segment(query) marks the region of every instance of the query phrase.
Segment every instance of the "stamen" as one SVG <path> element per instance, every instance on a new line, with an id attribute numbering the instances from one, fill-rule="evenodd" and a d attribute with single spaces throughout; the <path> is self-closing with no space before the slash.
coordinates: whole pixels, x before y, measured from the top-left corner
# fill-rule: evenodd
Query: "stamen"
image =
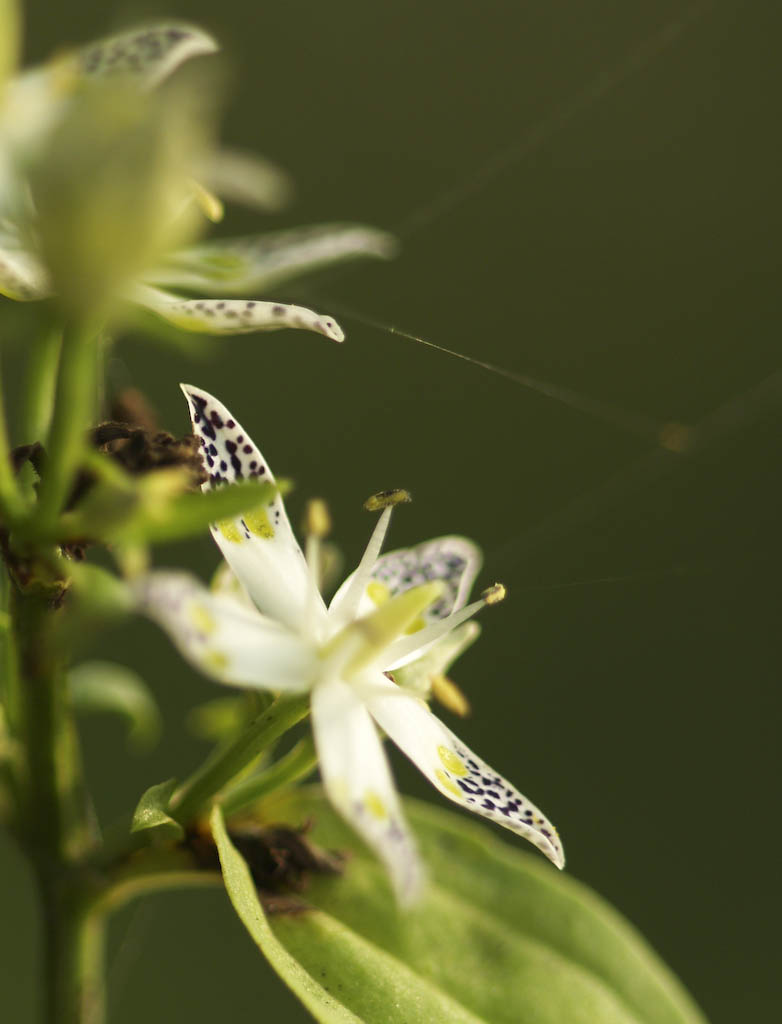
<path id="1" fill-rule="evenodd" d="M 312 499 L 306 505 L 303 527 L 306 536 L 305 547 L 305 559 L 307 563 L 309 582 L 304 620 L 305 630 L 309 631 L 313 629 L 321 602 L 320 592 L 322 581 L 321 539 L 330 533 L 331 521 L 327 505 L 322 499 Z"/>
<path id="2" fill-rule="evenodd" d="M 471 708 L 468 700 L 457 684 L 443 674 L 435 674 L 430 678 L 432 696 L 441 704 L 449 710 L 460 717 L 465 717 L 470 714 Z"/>
<path id="3" fill-rule="evenodd" d="M 500 583 L 497 583 L 483 591 L 481 596 L 487 605 L 491 606 L 499 603 L 504 600 L 507 594 L 506 587 Z"/>
<path id="4" fill-rule="evenodd" d="M 412 497 L 410 493 L 403 489 L 392 489 L 376 493 L 365 500 L 364 507 L 366 511 L 378 511 L 404 503 L 408 503 L 412 501 Z"/>
<path id="5" fill-rule="evenodd" d="M 502 584 L 495 584 L 484 592 L 479 600 L 473 602 L 443 619 L 439 620 L 409 636 L 401 638 L 389 646 L 384 653 L 385 670 L 396 668 L 411 655 L 420 652 L 434 642 L 474 615 L 484 607 L 497 604 L 505 598 L 506 590 Z"/>
<path id="6" fill-rule="evenodd" d="M 395 506 L 412 500 L 408 491 L 397 489 L 378 493 L 370 497 L 364 504 L 366 510 L 382 510 L 381 514 L 347 591 L 339 603 L 336 618 L 339 625 L 345 625 L 355 617 L 362 597 L 380 553 L 388 528 L 392 511 Z"/>
<path id="7" fill-rule="evenodd" d="M 306 535 L 321 539 L 327 536 L 331 531 L 331 519 L 327 504 L 321 499 L 312 499 L 307 503 L 303 528 Z"/>

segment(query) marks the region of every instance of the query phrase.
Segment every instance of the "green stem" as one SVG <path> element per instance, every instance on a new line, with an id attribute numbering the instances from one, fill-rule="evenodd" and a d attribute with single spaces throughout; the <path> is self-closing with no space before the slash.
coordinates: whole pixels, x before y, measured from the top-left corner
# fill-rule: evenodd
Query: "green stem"
<path id="1" fill-rule="evenodd" d="M 250 806 L 263 796 L 277 789 L 301 780 L 310 774 L 317 765 L 317 756 L 312 736 L 306 735 L 285 756 L 263 771 L 241 782 L 227 792 L 220 802 L 224 813 L 227 818 Z"/>
<path id="2" fill-rule="evenodd" d="M 6 523 L 12 523 L 24 515 L 25 505 L 19 490 L 11 462 L 9 440 L 2 387 L 0 381 L 0 515 Z"/>
<path id="3" fill-rule="evenodd" d="M 76 859 L 92 846 L 92 819 L 82 774 L 81 757 L 75 725 L 67 694 L 64 662 L 51 639 L 53 612 L 48 597 L 38 594 L 23 593 L 11 588 L 11 612 L 14 625 L 13 646 L 13 676 L 17 682 L 15 689 L 14 730 L 25 753 L 25 762 L 21 770 L 20 793 L 23 829 L 30 854 L 42 870 Z"/>
<path id="4" fill-rule="evenodd" d="M 46 991 L 44 1020 L 49 1024 L 101 1024 L 105 1019 L 105 942 L 106 924 L 105 913 L 75 889 L 45 877 L 41 881 L 42 888 L 45 932 Z"/>
<path id="5" fill-rule="evenodd" d="M 24 443 L 43 442 L 50 427 L 55 397 L 58 367 L 62 345 L 62 331 L 58 328 L 49 330 L 31 350 L 28 361 L 27 382 L 23 414 L 23 424 L 22 437 Z"/>
<path id="6" fill-rule="evenodd" d="M 63 333 L 62 350 L 56 387 L 54 411 L 48 439 L 46 471 L 41 482 L 38 517 L 41 527 L 51 526 L 66 503 L 85 447 L 86 434 L 95 417 L 98 360 L 95 328 L 85 329 L 84 325 L 68 326 Z"/>
<path id="7" fill-rule="evenodd" d="M 280 697 L 263 713 L 250 724 L 240 736 L 215 750 L 199 769 L 185 781 L 172 798 L 170 811 L 181 823 L 186 824 L 205 810 L 212 798 L 278 738 L 305 717 L 309 709 L 309 694 L 293 697 Z"/>

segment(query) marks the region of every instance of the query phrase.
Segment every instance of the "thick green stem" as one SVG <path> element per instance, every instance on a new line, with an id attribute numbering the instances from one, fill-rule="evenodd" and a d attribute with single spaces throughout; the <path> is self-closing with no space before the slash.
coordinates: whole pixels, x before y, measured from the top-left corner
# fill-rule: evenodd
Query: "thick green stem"
<path id="1" fill-rule="evenodd" d="M 48 869 L 66 860 L 73 860 L 89 849 L 91 842 L 91 817 L 83 779 L 77 734 L 67 695 L 65 667 L 51 640 L 51 621 L 54 614 L 48 597 L 40 594 L 25 594 L 11 588 L 11 610 L 14 627 L 13 674 L 16 681 L 14 697 L 16 701 L 14 731 L 25 754 L 20 781 L 21 814 L 26 844 L 36 862 Z"/>
<path id="2" fill-rule="evenodd" d="M 313 771 L 317 763 L 317 756 L 312 737 L 308 735 L 301 740 L 282 758 L 263 771 L 239 783 L 228 791 L 220 802 L 226 818 L 250 806 L 263 796 L 277 789 L 301 780 Z"/>
<path id="3" fill-rule="evenodd" d="M 38 517 L 42 529 L 52 525 L 66 502 L 84 450 L 87 430 L 94 420 L 97 388 L 98 349 L 95 326 L 76 325 L 67 327 L 63 333 L 62 350 L 56 387 L 54 412 L 48 438 L 46 471 L 41 482 Z"/>
<path id="4" fill-rule="evenodd" d="M 57 327 L 48 331 L 30 351 L 28 361 L 26 391 L 25 397 L 21 438 L 24 443 L 44 442 L 50 426 L 55 397 L 59 362 L 62 343 L 62 331 Z"/>
<path id="5" fill-rule="evenodd" d="M 19 490 L 12 466 L 10 455 L 10 448 L 2 387 L 0 381 L 0 515 L 6 523 L 12 523 L 24 514 L 25 506 Z"/>
<path id="6" fill-rule="evenodd" d="M 41 878 L 45 931 L 45 955 L 46 987 L 44 1020 L 49 1024 L 102 1024 L 105 1019 L 105 942 L 106 922 L 104 913 L 71 886 L 45 876 Z"/>
<path id="7" fill-rule="evenodd" d="M 271 707 L 255 719 L 239 737 L 220 747 L 182 785 L 171 800 L 171 814 L 184 825 L 204 810 L 215 795 L 285 732 L 305 717 L 309 709 L 309 694 L 293 697 L 278 698 Z"/>

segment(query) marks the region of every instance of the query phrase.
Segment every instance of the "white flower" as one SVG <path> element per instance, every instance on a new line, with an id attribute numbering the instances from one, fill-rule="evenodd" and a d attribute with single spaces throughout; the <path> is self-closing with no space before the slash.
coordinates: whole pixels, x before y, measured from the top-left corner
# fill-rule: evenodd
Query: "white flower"
<path id="1" fill-rule="evenodd" d="M 185 657 L 219 682 L 289 693 L 311 690 L 311 719 L 324 787 L 332 803 L 387 865 L 400 903 L 409 904 L 419 895 L 424 875 L 399 802 L 376 724 L 393 740 L 440 792 L 450 800 L 525 837 L 561 868 L 565 862 L 557 830 L 532 803 L 470 750 L 434 714 L 415 691 L 398 685 L 394 676 L 415 678 L 417 665 L 443 670 L 475 636 L 461 625 L 480 609 L 503 595 L 498 584 L 470 605 L 465 603 L 480 565 L 480 550 L 465 538 L 448 535 L 407 550 L 379 554 L 395 500 L 402 491 L 375 502 L 383 510 L 358 568 L 344 581 L 327 608 L 318 590 L 318 523 L 307 539 L 307 559 L 297 543 L 279 495 L 251 514 L 214 525 L 212 534 L 238 580 L 211 592 L 186 573 L 152 572 L 139 587 L 143 609 L 165 627 Z M 242 478 L 274 479 L 258 448 L 228 410 L 207 392 L 183 385 L 210 480 L 205 489 Z"/>
<path id="2" fill-rule="evenodd" d="M 300 306 L 240 297 L 315 268 L 362 256 L 387 257 L 393 253 L 394 241 L 384 232 L 354 224 L 331 224 L 176 248 L 193 228 L 193 213 L 199 208 L 211 220 L 221 219 L 222 205 L 212 191 L 266 210 L 280 208 L 290 191 L 286 176 L 256 156 L 205 147 L 202 139 L 189 138 L 184 121 L 195 99 L 175 105 L 170 117 L 151 124 L 162 103 L 147 104 L 152 115 L 145 127 L 143 103 L 137 112 L 144 144 L 165 163 L 167 177 L 152 158 L 141 162 L 151 180 L 138 180 L 138 169 L 117 150 L 111 131 L 124 141 L 122 122 L 112 115 L 112 89 L 123 89 L 144 98 L 186 60 L 215 52 L 217 45 L 210 35 L 187 23 L 167 22 L 142 26 L 87 45 L 0 84 L 0 294 L 22 302 L 47 298 L 61 286 L 76 292 L 85 277 L 69 254 L 78 250 L 99 281 L 106 261 L 131 274 L 120 282 L 118 298 L 140 306 L 181 329 L 212 334 L 237 334 L 291 327 L 312 330 L 338 342 L 345 336 L 335 320 Z M 90 92 L 106 92 L 105 111 Z M 54 188 L 49 180 L 59 166 L 65 167 Z M 175 116 L 180 105 L 184 114 L 181 127 Z M 196 136 L 202 127 L 192 119 Z M 91 125 L 96 145 L 90 145 Z"/>

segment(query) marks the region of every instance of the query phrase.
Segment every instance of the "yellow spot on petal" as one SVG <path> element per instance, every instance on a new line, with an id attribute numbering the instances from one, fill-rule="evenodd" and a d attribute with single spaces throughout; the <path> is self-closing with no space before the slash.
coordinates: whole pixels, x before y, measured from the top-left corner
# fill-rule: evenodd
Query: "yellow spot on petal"
<path id="1" fill-rule="evenodd" d="M 206 652 L 203 657 L 203 663 L 206 667 L 218 672 L 225 670 L 229 664 L 229 659 L 227 655 L 220 651 L 213 649 Z"/>
<path id="2" fill-rule="evenodd" d="M 227 541 L 234 543 L 241 543 L 242 536 L 236 523 L 230 519 L 226 519 L 220 521 L 216 524 L 217 528 Z"/>
<path id="3" fill-rule="evenodd" d="M 388 587 L 384 584 L 378 581 L 371 581 L 367 586 L 366 591 L 367 595 L 378 608 L 380 606 L 389 600 L 391 595 Z"/>
<path id="4" fill-rule="evenodd" d="M 375 792 L 370 790 L 365 794 L 364 803 L 371 816 L 378 820 L 385 820 L 388 816 L 388 812 L 385 804 L 381 797 Z"/>
<path id="5" fill-rule="evenodd" d="M 454 775 L 461 777 L 467 776 L 469 772 L 467 768 L 463 762 L 454 752 L 444 745 L 439 745 L 437 750 L 440 760 L 445 768 Z"/>
<path id="6" fill-rule="evenodd" d="M 438 781 L 442 788 L 452 795 L 463 800 L 463 796 L 462 792 L 453 780 L 441 769 L 436 769 L 435 774 Z"/>
<path id="7" fill-rule="evenodd" d="M 265 507 L 260 506 L 244 516 L 244 520 L 249 530 L 255 535 L 264 539 L 270 539 L 274 537 L 274 530 L 269 520 Z"/>
<path id="8" fill-rule="evenodd" d="M 425 627 L 426 623 L 423 617 L 419 615 L 407 628 L 405 631 L 405 635 L 410 635 L 419 631 Z"/>
<path id="9" fill-rule="evenodd" d="M 213 634 L 217 627 L 217 622 L 207 608 L 199 604 L 192 604 L 189 610 L 189 614 L 192 625 L 200 632 L 207 635 Z"/>

